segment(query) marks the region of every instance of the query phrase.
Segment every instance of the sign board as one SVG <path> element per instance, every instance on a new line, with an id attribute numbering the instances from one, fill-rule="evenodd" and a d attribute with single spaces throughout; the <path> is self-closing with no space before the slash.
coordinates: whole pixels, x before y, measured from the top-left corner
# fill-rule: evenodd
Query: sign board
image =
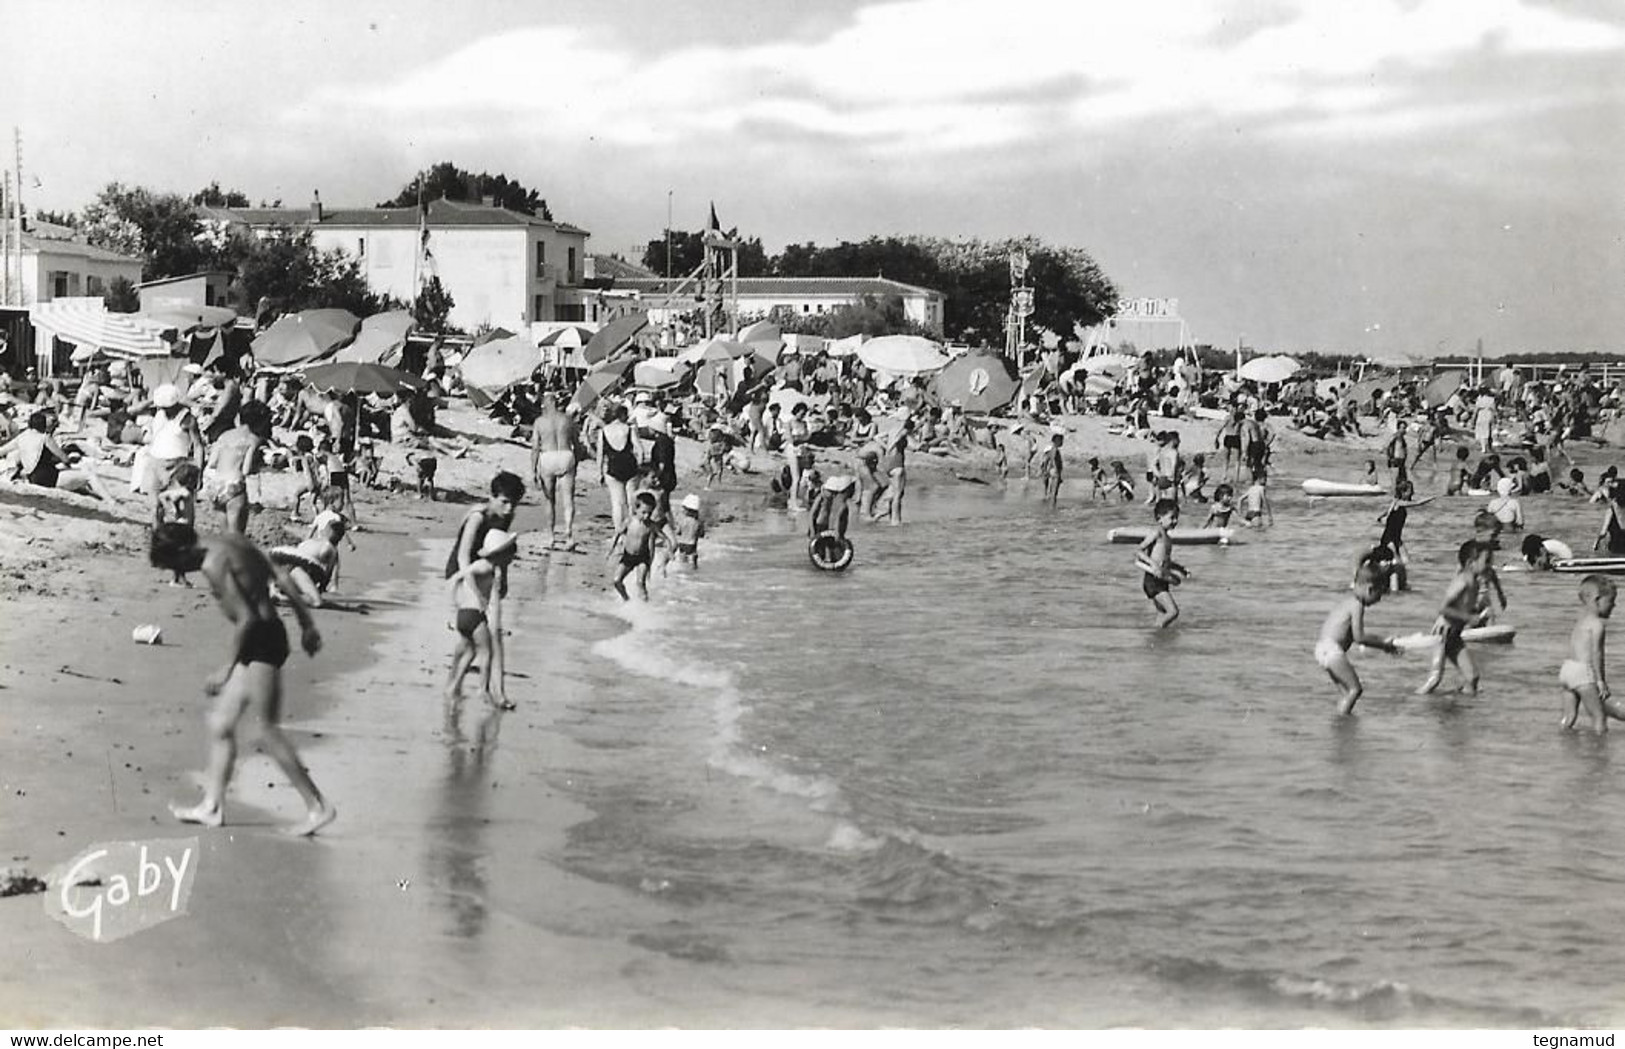
<path id="1" fill-rule="evenodd" d="M 1020 317 L 1030 316 L 1034 310 L 1034 293 L 1032 288 L 1019 288 L 1014 291 L 1012 295 L 1013 308 L 1016 315 Z"/>
<path id="2" fill-rule="evenodd" d="M 1115 317 L 1119 319 L 1131 320 L 1144 319 L 1179 319 L 1178 300 L 1173 298 L 1137 298 L 1120 300 Z"/>

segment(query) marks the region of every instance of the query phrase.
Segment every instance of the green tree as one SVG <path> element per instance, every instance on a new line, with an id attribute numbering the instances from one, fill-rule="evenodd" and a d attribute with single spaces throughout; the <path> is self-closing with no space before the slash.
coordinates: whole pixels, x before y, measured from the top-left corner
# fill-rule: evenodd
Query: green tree
<path id="1" fill-rule="evenodd" d="M 429 278 L 417 298 L 413 312 L 417 326 L 421 330 L 434 333 L 444 333 L 450 330 L 449 315 L 455 304 L 454 299 L 444 287 L 438 276 L 434 275 Z"/>
<path id="2" fill-rule="evenodd" d="M 908 317 L 901 295 L 863 295 L 851 303 L 842 305 L 822 314 L 804 314 L 782 307 L 773 311 L 770 317 L 784 333 L 810 334 L 836 339 L 862 334 L 872 337 L 901 334 L 935 337 L 936 333 L 929 331 Z"/>
<path id="3" fill-rule="evenodd" d="M 237 266 L 240 301 L 251 306 L 266 297 L 282 312 L 295 312 L 303 309 L 330 307 L 347 309 L 363 317 L 388 307 L 391 301 L 368 290 L 359 262 L 341 250 L 317 251 L 310 229 L 275 226 L 264 236 L 246 244 Z"/>
<path id="4" fill-rule="evenodd" d="M 223 190 L 218 181 L 212 181 L 208 186 L 192 194 L 189 200 L 192 205 L 235 208 L 245 208 L 250 206 L 250 198 L 239 190 Z"/>
<path id="5" fill-rule="evenodd" d="M 682 279 L 699 267 L 704 260 L 705 242 L 703 233 L 673 230 L 670 237 L 671 265 L 668 272 L 666 261 L 667 241 L 665 236 L 647 242 L 641 261 L 644 267 L 663 276 L 670 274 L 673 279 Z M 735 228 L 727 233 L 727 237 L 738 241 L 738 259 L 739 277 L 765 276 L 772 272 L 771 262 L 759 238 L 742 239 Z"/>
<path id="6" fill-rule="evenodd" d="M 197 241 L 200 226 L 189 201 L 177 194 L 154 192 L 143 187 L 127 187 L 115 182 L 107 185 L 83 211 L 81 224 L 91 244 L 128 254 L 132 253 L 144 257 L 143 280 L 191 274 L 199 270 L 204 262 L 204 251 Z M 132 228 L 138 236 L 132 239 Z"/>
<path id="7" fill-rule="evenodd" d="M 127 277 L 119 276 L 110 282 L 103 296 L 104 306 L 109 312 L 122 313 L 134 313 L 140 309 L 139 295 L 133 283 Z"/>
<path id="8" fill-rule="evenodd" d="M 551 221 L 553 217 L 546 202 L 537 192 L 502 174 L 474 173 L 460 168 L 450 162 L 440 162 L 415 176 L 395 197 L 378 205 L 383 208 L 416 206 L 420 199 L 426 202 L 442 198 L 455 201 L 477 202 L 490 195 L 498 206 Z"/>

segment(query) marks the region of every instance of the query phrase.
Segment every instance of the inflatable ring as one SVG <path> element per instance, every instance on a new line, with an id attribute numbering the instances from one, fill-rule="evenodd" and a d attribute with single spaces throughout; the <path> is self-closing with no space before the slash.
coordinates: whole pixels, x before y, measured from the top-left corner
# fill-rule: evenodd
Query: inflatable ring
<path id="1" fill-rule="evenodd" d="M 835 572 L 843 571 L 850 565 L 855 553 L 853 545 L 849 539 L 844 539 L 833 531 L 824 531 L 811 540 L 808 545 L 808 554 L 813 564 L 821 570 Z"/>
<path id="2" fill-rule="evenodd" d="M 305 557 L 292 548 L 286 547 L 276 547 L 267 552 L 269 560 L 289 570 L 300 569 L 304 571 L 315 585 L 318 591 L 325 592 L 329 581 L 327 568 L 320 563 Z"/>

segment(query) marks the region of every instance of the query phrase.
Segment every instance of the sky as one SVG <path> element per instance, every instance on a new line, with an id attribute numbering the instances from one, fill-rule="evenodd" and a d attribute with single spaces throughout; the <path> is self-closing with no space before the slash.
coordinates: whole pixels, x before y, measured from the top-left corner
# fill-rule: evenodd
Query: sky
<path id="1" fill-rule="evenodd" d="M 790 241 L 829 244 L 881 234 L 999 239 L 1030 234 L 1090 252 L 1125 297 L 1173 298 L 1196 341 L 1282 352 L 1315 350 L 1395 357 L 1451 353 L 1625 349 L 1625 5 L 1609 0 L 998 0 L 819 0 L 618 0 L 612 3 L 245 0 L 0 0 L 0 19 L 13 43 L 0 67 L 0 131 L 22 133 L 25 203 L 35 209 L 78 210 L 111 180 L 188 193 L 215 181 L 259 199 L 363 207 L 394 196 L 418 170 L 439 161 L 511 176 L 545 196 L 556 218 L 590 229 L 590 251 L 634 256 L 666 228 L 701 229 L 713 201 L 723 222 L 777 250 Z"/>

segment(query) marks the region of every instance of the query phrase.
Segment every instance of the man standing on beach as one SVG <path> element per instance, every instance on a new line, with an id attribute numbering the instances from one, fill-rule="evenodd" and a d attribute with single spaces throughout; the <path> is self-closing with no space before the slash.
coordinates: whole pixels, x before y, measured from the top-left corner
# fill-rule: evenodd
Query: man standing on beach
<path id="1" fill-rule="evenodd" d="M 210 449 L 208 465 L 217 471 L 213 503 L 224 515 L 227 533 L 245 534 L 250 505 L 246 484 L 247 476 L 258 471 L 260 448 L 271 435 L 270 410 L 260 401 L 251 401 L 241 407 L 236 425 L 221 436 Z"/>
<path id="2" fill-rule="evenodd" d="M 177 522 L 158 525 L 151 534 L 150 563 L 180 573 L 202 571 L 224 614 L 235 626 L 228 664 L 205 682 L 204 691 L 216 700 L 207 722 L 211 736 L 208 768 L 204 775 L 204 796 L 200 804 L 188 808 L 171 803 L 171 811 L 179 821 L 217 827 L 223 824 L 223 800 L 237 756 L 236 728 L 245 713 L 252 713 L 260 723 L 261 745 L 297 789 L 307 808 L 307 817 L 287 830 L 295 836 L 311 835 L 337 817 L 336 809 L 323 797 L 280 728 L 281 668 L 290 653 L 287 633 L 270 598 L 269 585 L 273 578 L 295 613 L 301 628 L 303 649 L 312 657 L 321 647 L 321 638 L 297 587 L 283 567 L 274 564 L 247 539 L 235 535 L 201 538 L 191 526 Z"/>
<path id="3" fill-rule="evenodd" d="M 574 487 L 578 463 L 576 452 L 579 441 L 575 420 L 559 408 L 559 392 L 550 390 L 541 395 L 541 413 L 533 424 L 531 461 L 533 477 L 549 503 L 550 513 L 550 545 L 567 550 L 574 548 L 573 527 L 575 512 Z M 563 520 L 563 537 L 560 545 L 558 529 L 561 512 Z"/>

